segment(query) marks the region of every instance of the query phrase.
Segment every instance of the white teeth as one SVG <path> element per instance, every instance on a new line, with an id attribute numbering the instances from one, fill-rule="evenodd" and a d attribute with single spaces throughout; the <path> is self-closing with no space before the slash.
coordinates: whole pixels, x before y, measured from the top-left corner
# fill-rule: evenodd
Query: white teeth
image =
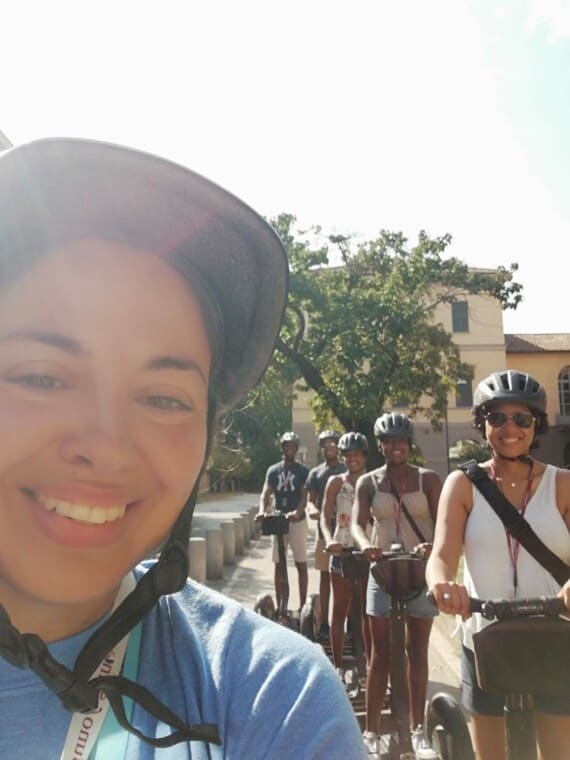
<path id="1" fill-rule="evenodd" d="M 100 524 L 117 520 L 124 516 L 126 509 L 126 505 L 115 506 L 110 508 L 96 507 L 92 507 L 82 504 L 76 504 L 51 498 L 44 498 L 37 494 L 37 500 L 46 510 L 77 521 L 93 524 Z"/>

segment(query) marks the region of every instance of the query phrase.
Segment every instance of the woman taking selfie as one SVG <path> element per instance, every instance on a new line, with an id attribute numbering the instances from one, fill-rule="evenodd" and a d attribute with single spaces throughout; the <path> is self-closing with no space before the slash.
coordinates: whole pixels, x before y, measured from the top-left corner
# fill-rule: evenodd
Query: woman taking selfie
<path id="1" fill-rule="evenodd" d="M 347 700 L 333 670 L 308 642 L 187 579 L 189 533 L 196 495 L 218 412 L 241 399 L 260 377 L 270 357 L 286 301 L 287 262 L 279 239 L 258 215 L 229 193 L 181 166 L 129 149 L 85 140 L 51 139 L 19 146 L 0 155 L 0 409 L 4 444 L 0 463 L 0 756 L 25 760 L 159 758 L 330 757 L 360 756 L 361 740 Z M 158 562 L 138 564 L 163 546 Z M 335 702 L 333 725 L 323 693 Z"/>

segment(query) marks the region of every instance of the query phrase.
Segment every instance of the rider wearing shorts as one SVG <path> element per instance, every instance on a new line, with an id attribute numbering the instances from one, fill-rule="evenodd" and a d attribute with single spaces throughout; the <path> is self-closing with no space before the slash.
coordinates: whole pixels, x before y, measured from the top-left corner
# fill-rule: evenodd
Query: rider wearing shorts
<path id="1" fill-rule="evenodd" d="M 409 464 L 408 459 L 413 439 L 413 426 L 410 419 L 404 414 L 392 412 L 383 415 L 376 420 L 374 433 L 386 462 L 384 466 L 365 475 L 357 481 L 353 533 L 355 540 L 370 560 L 379 559 L 383 550 L 389 550 L 392 543 L 400 543 L 407 552 L 417 547 L 425 556 L 430 551 L 441 483 L 438 473 Z M 437 756 L 423 735 L 423 724 L 428 674 L 428 643 L 433 620 L 438 610 L 426 599 L 425 592 L 407 604 L 406 637 L 410 691 L 410 712 L 412 739 L 418 758 L 428 760 Z M 390 598 L 378 585 L 371 574 L 368 581 L 367 607 L 373 642 L 373 650 L 367 683 L 367 731 L 372 742 L 378 730 L 379 716 L 387 686 L 389 662 Z M 370 516 L 374 522 L 374 544 L 369 541 L 365 532 Z M 406 516 L 403 506 L 407 509 L 419 529 L 419 535 Z"/>
<path id="2" fill-rule="evenodd" d="M 471 727 L 477 755 L 482 760 L 501 760 L 504 756 L 504 698 L 482 690 L 477 683 L 473 650 L 473 635 L 489 623 L 478 613 L 469 613 L 469 596 L 482 599 L 507 599 L 562 596 L 570 610 L 570 581 L 562 588 L 542 565 L 506 533 L 505 527 L 488 502 L 461 470 L 448 475 L 442 492 L 433 553 L 426 571 L 428 583 L 442 612 L 461 615 L 463 619 L 462 682 L 462 702 L 471 715 Z M 473 418 L 475 427 L 488 443 L 491 458 L 481 465 L 546 546 L 564 562 L 570 566 L 570 472 L 539 461 L 532 456 L 541 436 L 547 431 L 546 394 L 542 385 L 529 374 L 513 370 L 504 370 L 493 373 L 479 383 L 474 394 Z M 537 737 L 541 759 L 548 760 L 567 757 L 570 744 L 570 687 L 556 699 L 539 696 L 535 700 Z M 454 582 L 461 553 L 464 557 L 463 585 Z"/>
<path id="3" fill-rule="evenodd" d="M 338 673 L 343 677 L 343 653 L 345 624 L 349 614 L 352 592 L 352 582 L 341 575 L 341 553 L 343 549 L 354 546 L 351 531 L 351 521 L 354 498 L 354 488 L 357 480 L 365 471 L 369 443 L 364 435 L 356 432 L 347 432 L 339 440 L 339 449 L 344 458 L 348 472 L 333 476 L 328 482 L 325 492 L 321 520 L 321 527 L 329 557 L 329 563 L 333 596 L 333 609 L 330 639 L 334 663 Z M 370 651 L 368 631 L 368 626 L 363 619 L 362 627 L 367 653 Z M 366 590 L 366 578 L 363 578 L 361 593 L 364 601 Z M 334 535 L 330 527 L 334 515 Z"/>
<path id="4" fill-rule="evenodd" d="M 310 519 L 319 521 L 325 489 L 329 478 L 346 471 L 346 467 L 338 458 L 338 448 L 339 434 L 332 430 L 324 430 L 319 435 L 319 442 L 325 461 L 311 469 L 306 482 L 307 498 L 307 514 Z M 318 635 L 319 640 L 327 640 L 329 636 L 329 605 L 330 591 L 329 556 L 326 551 L 321 528 L 318 522 L 316 531 L 314 551 L 315 555 L 314 566 L 319 572 L 319 593 L 322 619 Z"/>
<path id="5" fill-rule="evenodd" d="M 309 469 L 295 459 L 300 443 L 298 436 L 291 431 L 283 434 L 280 439 L 280 445 L 283 455 L 282 460 L 268 468 L 259 504 L 259 516 L 269 513 L 273 499 L 277 511 L 286 515 L 289 521 L 289 531 L 284 536 L 285 552 L 290 545 L 298 574 L 300 608 L 305 604 L 308 580 L 307 561 L 307 525 L 305 508 L 306 494 L 305 485 Z M 282 585 L 277 536 L 272 536 L 273 548 L 274 578 L 277 606 L 279 606 L 282 595 Z"/>

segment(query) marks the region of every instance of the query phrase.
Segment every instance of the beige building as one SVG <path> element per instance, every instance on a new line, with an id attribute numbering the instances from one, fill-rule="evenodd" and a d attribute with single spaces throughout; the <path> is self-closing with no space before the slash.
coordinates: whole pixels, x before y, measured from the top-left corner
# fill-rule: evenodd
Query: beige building
<path id="1" fill-rule="evenodd" d="M 453 335 L 453 340 L 460 349 L 461 359 L 473 367 L 473 382 L 460 384 L 448 400 L 447 414 L 441 431 L 434 431 L 429 423 L 418 418 L 414 419 L 417 443 L 428 466 L 444 477 L 449 471 L 448 450 L 462 440 L 481 440 L 480 435 L 472 428 L 471 411 L 473 390 L 479 381 L 494 371 L 505 368 L 512 368 L 529 372 L 545 386 L 548 399 L 548 412 L 551 428 L 542 445 L 540 457 L 549 462 L 561 466 L 570 462 L 570 335 L 504 335 L 502 310 L 498 301 L 488 296 L 472 295 L 457 303 L 439 305 L 434 319 Z M 313 466 L 318 460 L 318 432 L 313 424 L 310 406 L 310 393 L 300 392 L 293 404 L 293 426 L 301 439 L 300 457 L 307 466 Z"/>
<path id="2" fill-rule="evenodd" d="M 543 384 L 547 395 L 547 412 L 549 423 L 549 431 L 541 443 L 539 458 L 558 466 L 570 465 L 570 333 L 553 333 L 551 334 L 505 334 L 507 358 L 507 367 L 526 371 Z"/>

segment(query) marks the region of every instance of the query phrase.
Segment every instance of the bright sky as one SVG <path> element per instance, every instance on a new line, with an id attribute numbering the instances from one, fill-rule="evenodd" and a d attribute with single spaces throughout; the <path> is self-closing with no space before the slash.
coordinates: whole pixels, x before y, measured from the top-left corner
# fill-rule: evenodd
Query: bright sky
<path id="1" fill-rule="evenodd" d="M 525 303 L 504 317 L 505 332 L 570 332 L 569 289 L 570 207 L 570 0 L 368 0 L 225 0 L 50 0 L 21 0 L 3 5 L 0 15 L 0 130 L 15 143 L 50 135 L 85 136 L 127 144 L 170 157 L 224 185 L 267 216 L 284 211 L 295 214 L 302 225 L 319 224 L 326 230 L 374 237 L 381 228 L 405 231 L 412 240 L 422 227 L 434 236 L 450 231 L 454 239 L 451 252 L 474 267 L 520 264 L 518 279 L 525 286 Z"/>

